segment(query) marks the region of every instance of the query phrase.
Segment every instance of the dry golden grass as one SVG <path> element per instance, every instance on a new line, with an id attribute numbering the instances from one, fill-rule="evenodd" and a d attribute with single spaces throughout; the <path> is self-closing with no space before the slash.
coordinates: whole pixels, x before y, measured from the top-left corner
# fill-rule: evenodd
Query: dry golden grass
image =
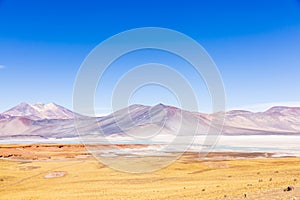
<path id="1" fill-rule="evenodd" d="M 20 161 L 0 160 L 0 199 L 117 199 L 225 199 L 244 199 L 246 193 L 246 199 L 292 199 L 300 196 L 299 188 L 300 184 L 300 158 L 276 158 L 232 160 L 215 160 L 211 159 L 204 161 L 198 160 L 193 156 L 187 154 L 171 165 L 161 170 L 152 173 L 140 174 L 133 174 L 118 172 L 103 165 L 92 158 L 79 160 L 43 161 Z M 46 175 L 54 172 L 62 172 L 57 174 L 65 174 L 64 176 L 53 178 L 45 178 Z M 296 189 L 288 192 L 282 191 L 290 185 Z"/>

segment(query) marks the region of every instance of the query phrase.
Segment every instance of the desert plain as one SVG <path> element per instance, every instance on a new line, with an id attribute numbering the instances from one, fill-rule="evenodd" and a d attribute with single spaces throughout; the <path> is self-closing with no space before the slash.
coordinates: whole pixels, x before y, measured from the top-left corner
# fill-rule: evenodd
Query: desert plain
<path id="1" fill-rule="evenodd" d="M 117 171 L 101 163 L 88 152 L 83 145 L 33 144 L 29 145 L 0 145 L 0 199 L 4 200 L 25 199 L 23 200 L 46 199 L 145 199 L 271 199 L 300 199 L 300 157 L 284 157 L 276 158 L 270 153 L 214 152 L 210 153 L 204 158 L 199 158 L 197 153 L 185 153 L 177 160 L 168 166 L 150 173 L 129 173 Z"/>

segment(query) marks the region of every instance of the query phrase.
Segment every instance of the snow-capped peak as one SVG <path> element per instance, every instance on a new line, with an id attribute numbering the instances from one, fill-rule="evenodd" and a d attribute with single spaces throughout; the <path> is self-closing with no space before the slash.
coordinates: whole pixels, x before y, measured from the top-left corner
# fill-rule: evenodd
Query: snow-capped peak
<path id="1" fill-rule="evenodd" d="M 46 104 L 40 103 L 32 104 L 22 103 L 18 105 L 7 111 L 2 114 L 4 114 L 12 116 L 21 116 L 29 118 L 34 120 L 41 119 L 69 119 L 74 117 L 74 113 L 71 111 L 61 106 L 51 103 Z"/>

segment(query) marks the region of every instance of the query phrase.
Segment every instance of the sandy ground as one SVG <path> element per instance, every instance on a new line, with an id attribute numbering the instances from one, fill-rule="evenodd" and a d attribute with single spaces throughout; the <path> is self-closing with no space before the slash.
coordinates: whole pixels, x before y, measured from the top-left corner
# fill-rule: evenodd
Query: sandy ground
<path id="1" fill-rule="evenodd" d="M 107 167 L 96 160 L 85 150 L 84 146 L 78 145 L 1 145 L 0 151 L 0 199 L 127 199 L 300 199 L 300 158 L 270 158 L 271 154 L 251 153 L 211 153 L 206 160 L 200 160 L 196 154 L 191 153 L 183 155 L 180 159 L 167 167 L 155 172 L 142 174 L 133 174 L 116 171 Z M 289 185 L 294 189 L 290 191 L 284 191 Z"/>

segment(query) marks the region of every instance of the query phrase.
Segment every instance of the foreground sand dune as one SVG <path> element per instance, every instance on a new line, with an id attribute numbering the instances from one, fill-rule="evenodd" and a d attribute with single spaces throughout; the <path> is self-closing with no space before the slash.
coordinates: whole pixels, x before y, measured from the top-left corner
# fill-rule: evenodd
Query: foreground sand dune
<path id="1" fill-rule="evenodd" d="M 221 159 L 228 154 L 222 153 L 209 155 L 207 160 L 199 160 L 195 154 L 186 154 L 171 165 L 161 170 L 152 173 L 138 174 L 123 173 L 109 168 L 98 162 L 85 151 L 83 146 L 75 145 L 44 145 L 10 146 L 1 146 L 2 161 L 0 159 L 0 199 L 125 199 L 300 199 L 300 158 L 250 158 L 252 154 L 233 154 L 225 159 Z M 283 190 L 289 186 L 293 186 L 294 190 L 288 191 Z M 236 156 L 243 157 L 243 159 L 235 159 Z M 32 156 L 33 160 L 27 160 Z M 47 153 L 49 157 L 46 160 Z"/>

